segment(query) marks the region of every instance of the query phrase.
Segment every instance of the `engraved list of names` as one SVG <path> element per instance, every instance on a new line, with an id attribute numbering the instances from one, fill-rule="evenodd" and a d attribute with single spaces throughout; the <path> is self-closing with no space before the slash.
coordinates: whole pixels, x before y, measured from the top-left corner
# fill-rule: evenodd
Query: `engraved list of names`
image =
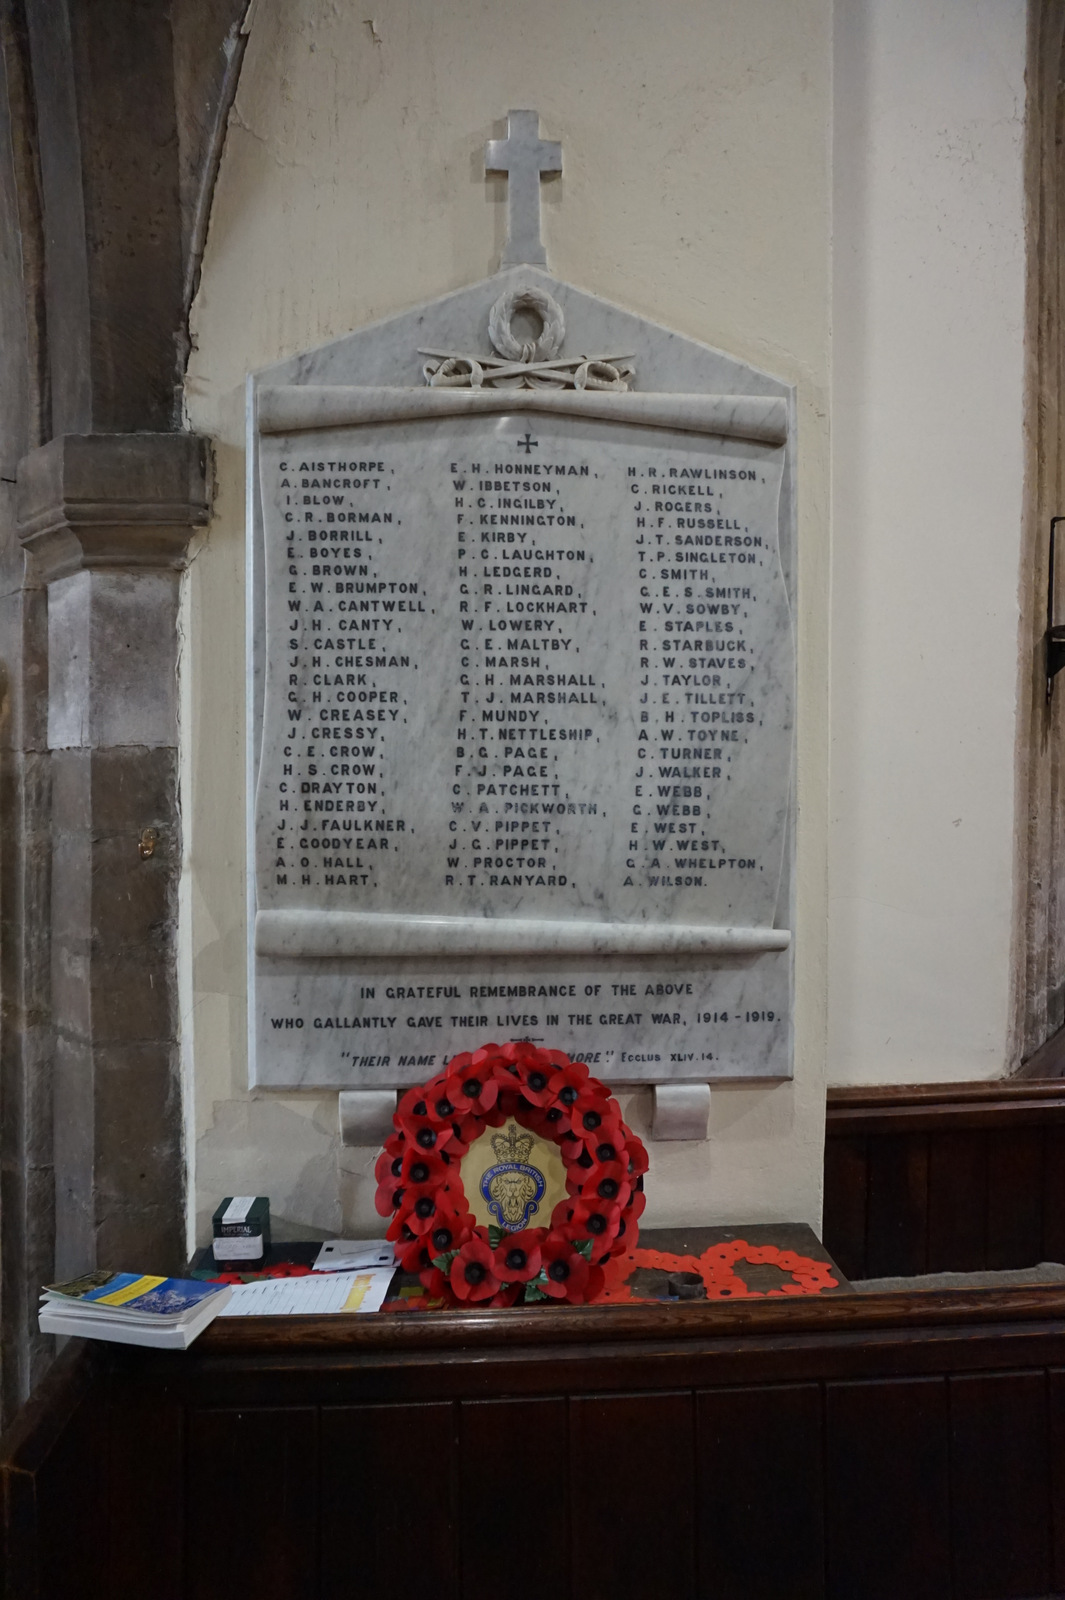
<path id="1" fill-rule="evenodd" d="M 418 418 L 263 435 L 259 448 L 265 617 L 263 711 L 255 797 L 256 1025 L 259 1081 L 357 1086 L 417 1081 L 459 1050 L 495 1038 L 530 1037 L 583 1056 L 614 1081 L 740 1075 L 766 1066 L 779 1044 L 789 989 L 786 952 L 708 955 L 669 944 L 669 928 L 768 929 L 778 914 L 790 784 L 792 640 L 777 538 L 783 447 L 707 433 L 503 407 L 496 414 Z M 568 949 L 536 935 L 550 922 L 574 933 Z"/>

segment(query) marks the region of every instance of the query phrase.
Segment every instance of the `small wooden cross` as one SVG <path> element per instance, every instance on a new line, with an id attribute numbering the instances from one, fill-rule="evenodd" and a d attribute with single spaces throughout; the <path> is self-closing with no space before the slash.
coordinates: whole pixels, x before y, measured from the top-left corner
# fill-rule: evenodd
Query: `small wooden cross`
<path id="1" fill-rule="evenodd" d="M 501 260 L 502 267 L 523 264 L 547 265 L 546 251 L 541 238 L 540 217 L 540 181 L 543 174 L 557 175 L 562 173 L 562 148 L 560 143 L 541 140 L 539 133 L 539 113 L 529 110 L 511 110 L 508 115 L 508 137 L 504 140 L 491 140 L 486 143 L 485 162 L 487 172 L 504 172 L 508 174 L 508 233 Z"/>

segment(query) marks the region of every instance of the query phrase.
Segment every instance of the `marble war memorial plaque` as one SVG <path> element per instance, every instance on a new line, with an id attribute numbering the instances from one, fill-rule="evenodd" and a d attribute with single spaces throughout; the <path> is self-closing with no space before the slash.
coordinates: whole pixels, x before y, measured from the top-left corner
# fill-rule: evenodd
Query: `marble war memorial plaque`
<path id="1" fill-rule="evenodd" d="M 489 144 L 489 167 L 513 169 L 508 266 L 494 278 L 279 364 L 249 380 L 249 968 L 253 1082 L 278 1087 L 394 1088 L 424 1080 L 458 1050 L 522 1037 L 567 1051 L 611 1083 L 690 1084 L 791 1076 L 794 651 L 792 620 L 794 400 L 787 384 L 556 280 L 539 266 L 539 174 L 561 169 L 561 149 L 539 139 L 535 113 L 511 113 L 511 139 Z"/>

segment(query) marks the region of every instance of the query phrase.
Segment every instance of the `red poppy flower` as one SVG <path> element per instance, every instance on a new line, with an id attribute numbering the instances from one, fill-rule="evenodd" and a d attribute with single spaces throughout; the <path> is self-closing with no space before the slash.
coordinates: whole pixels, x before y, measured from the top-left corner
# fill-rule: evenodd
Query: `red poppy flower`
<path id="1" fill-rule="evenodd" d="M 584 1295 L 585 1303 L 593 1303 L 603 1291 L 605 1287 L 605 1274 L 602 1267 L 598 1265 L 591 1265 L 589 1269 L 589 1273 Z"/>
<path id="2" fill-rule="evenodd" d="M 591 1199 L 581 1198 L 575 1204 L 567 1228 L 570 1237 L 577 1239 L 591 1238 L 595 1247 L 604 1246 L 617 1236 L 622 1218 L 621 1208 L 615 1203 L 595 1198 Z"/>
<path id="3" fill-rule="evenodd" d="M 521 1124 L 531 1132 L 539 1136 L 549 1139 L 553 1138 L 553 1126 L 545 1121 L 544 1111 L 538 1106 L 530 1105 L 524 1102 L 519 1106 L 517 1117 Z"/>
<path id="4" fill-rule="evenodd" d="M 643 1213 L 646 1205 L 646 1195 L 641 1191 L 637 1191 L 632 1194 L 624 1213 L 631 1223 L 635 1224 Z"/>
<path id="5" fill-rule="evenodd" d="M 521 1283 L 515 1282 L 508 1284 L 503 1284 L 488 1302 L 489 1308 L 501 1308 L 508 1307 L 514 1304 L 522 1290 Z"/>
<path id="6" fill-rule="evenodd" d="M 402 1159 L 406 1144 L 405 1139 L 396 1150 L 390 1148 L 395 1142 L 394 1136 L 387 1141 L 385 1146 L 377 1158 L 375 1165 L 375 1177 L 378 1184 L 386 1183 L 389 1178 L 399 1179 L 402 1168 Z"/>
<path id="7" fill-rule="evenodd" d="M 554 1097 L 551 1085 L 552 1069 L 550 1064 L 539 1060 L 538 1054 L 534 1057 L 518 1057 L 515 1063 L 518 1067 L 522 1094 L 531 1105 L 546 1109 L 553 1103 Z"/>
<path id="8" fill-rule="evenodd" d="M 445 1086 L 445 1092 L 460 1114 L 482 1116 L 494 1106 L 499 1092 L 499 1082 L 490 1071 L 480 1071 L 472 1065 L 472 1057 L 466 1056 L 464 1065 L 456 1070 L 454 1060 L 451 1064 Z"/>
<path id="9" fill-rule="evenodd" d="M 505 1064 L 501 1055 L 500 1047 L 491 1043 L 480 1048 L 471 1056 L 471 1066 L 476 1069 L 497 1073 L 500 1066 Z"/>
<path id="10" fill-rule="evenodd" d="M 591 1169 L 584 1170 L 584 1179 L 580 1191 L 582 1198 L 593 1198 L 614 1203 L 624 1210 L 628 1205 L 632 1192 L 626 1165 L 623 1161 L 596 1163 Z"/>
<path id="11" fill-rule="evenodd" d="M 268 1278 L 285 1278 L 305 1276 L 311 1273 L 312 1269 L 309 1265 L 297 1263 L 286 1263 L 282 1262 L 265 1269 L 264 1276 Z"/>
<path id="12" fill-rule="evenodd" d="M 504 1282 L 527 1282 L 539 1273 L 541 1266 L 541 1246 L 545 1236 L 545 1229 L 526 1229 L 506 1236 L 497 1245 L 494 1256 L 496 1274 Z"/>
<path id="13" fill-rule="evenodd" d="M 395 1115 L 397 1126 L 412 1117 L 421 1118 L 429 1116 L 429 1103 L 430 1085 L 419 1085 L 407 1090 L 399 1099 Z"/>
<path id="14" fill-rule="evenodd" d="M 393 1222 L 402 1222 L 407 1224 L 412 1233 L 420 1235 L 432 1230 L 440 1206 L 448 1207 L 446 1192 L 443 1188 L 433 1183 L 419 1185 L 410 1185 L 403 1192 L 401 1208 Z"/>
<path id="15" fill-rule="evenodd" d="M 638 1231 L 634 1221 L 630 1222 L 629 1216 L 623 1214 L 620 1219 L 617 1235 L 611 1243 L 609 1252 L 611 1256 L 621 1255 L 634 1246 L 638 1237 Z"/>
<path id="16" fill-rule="evenodd" d="M 542 1261 L 546 1279 L 542 1286 L 546 1294 L 552 1298 L 573 1302 L 582 1300 L 589 1276 L 589 1264 L 575 1248 L 571 1241 L 561 1238 L 553 1239 L 549 1237 L 542 1246 Z"/>
<path id="17" fill-rule="evenodd" d="M 475 1219 L 467 1212 L 457 1213 L 439 1205 L 433 1227 L 427 1237 L 427 1243 L 433 1257 L 458 1249 L 472 1237 L 476 1226 Z"/>
<path id="18" fill-rule="evenodd" d="M 485 1120 L 489 1125 L 500 1126 L 508 1120 L 519 1116 L 522 1108 L 522 1096 L 519 1088 L 515 1085 L 512 1089 L 502 1085 L 495 1107 Z"/>
<path id="19" fill-rule="evenodd" d="M 624 1147 L 621 1131 L 620 1111 L 616 1102 L 598 1095 L 582 1095 L 571 1109 L 570 1116 L 571 1127 L 597 1160 L 615 1160 Z M 609 1155 L 599 1153 L 599 1146 L 609 1146 L 613 1153 Z"/>
<path id="20" fill-rule="evenodd" d="M 633 1177 L 640 1176 L 648 1172 L 649 1160 L 646 1149 L 640 1140 L 623 1123 L 620 1130 L 624 1141 L 627 1154 L 628 1164 Z"/>
<path id="21" fill-rule="evenodd" d="M 571 1155 L 565 1158 L 567 1191 L 572 1194 L 580 1192 L 586 1180 L 596 1167 L 596 1161 L 587 1147 L 580 1142 L 570 1147 L 577 1152 L 576 1157 Z"/>
<path id="22" fill-rule="evenodd" d="M 486 1119 L 474 1113 L 456 1115 L 451 1124 L 453 1136 L 453 1141 L 444 1153 L 453 1163 L 460 1162 L 470 1146 L 483 1131 Z"/>
<path id="23" fill-rule="evenodd" d="M 393 1217 L 401 1207 L 404 1185 L 401 1178 L 390 1178 L 378 1185 L 375 1197 L 375 1208 L 381 1217 Z"/>
<path id="24" fill-rule="evenodd" d="M 500 1281 L 495 1273 L 493 1252 L 485 1241 L 475 1235 L 465 1242 L 452 1262 L 449 1277 L 452 1290 L 462 1301 L 479 1302 L 490 1298 L 500 1289 Z"/>
<path id="25" fill-rule="evenodd" d="M 551 1073 L 550 1086 L 552 1100 L 562 1111 L 568 1128 L 570 1111 L 588 1082 L 588 1070 L 585 1064 L 580 1062 L 570 1062 L 557 1068 Z"/>
<path id="26" fill-rule="evenodd" d="M 395 1114 L 395 1126 L 412 1140 L 416 1131 L 426 1122 L 436 1128 L 446 1126 L 452 1119 L 455 1111 L 446 1095 L 446 1086 L 442 1086 L 438 1091 L 430 1095 L 423 1090 L 415 1101 L 405 1096 Z"/>
<path id="27" fill-rule="evenodd" d="M 450 1145 L 458 1142 L 450 1122 L 439 1121 L 434 1117 L 414 1115 L 412 1112 L 403 1119 L 402 1125 L 412 1146 L 422 1151 L 441 1151 Z M 397 1118 L 401 1115 L 397 1109 Z"/>
<path id="28" fill-rule="evenodd" d="M 419 1281 L 427 1291 L 428 1297 L 435 1299 L 449 1299 L 449 1281 L 447 1276 L 433 1265 L 419 1272 Z"/>
<path id="29" fill-rule="evenodd" d="M 493 1074 L 504 1087 L 512 1087 L 516 1085 L 521 1075 L 517 1063 L 521 1056 L 523 1046 L 511 1044 L 498 1051 L 492 1047 L 493 1054 L 485 1058 L 490 1063 Z M 475 1065 L 478 1058 L 475 1053 Z"/>
<path id="30" fill-rule="evenodd" d="M 429 1268 L 432 1264 L 433 1251 L 424 1234 L 418 1234 L 408 1241 L 401 1240 L 396 1247 L 396 1259 L 401 1268 L 406 1272 L 418 1273 Z"/>
<path id="31" fill-rule="evenodd" d="M 442 1186 L 447 1179 L 449 1167 L 438 1150 L 421 1150 L 417 1145 L 408 1145 L 400 1159 L 400 1172 L 402 1182 L 406 1184 L 419 1185 L 429 1184 Z"/>
<path id="32" fill-rule="evenodd" d="M 573 1132 L 564 1132 L 558 1136 L 558 1146 L 560 1155 L 567 1167 L 580 1160 L 585 1153 L 584 1143 Z M 584 1162 L 585 1167 L 590 1163 Z"/>

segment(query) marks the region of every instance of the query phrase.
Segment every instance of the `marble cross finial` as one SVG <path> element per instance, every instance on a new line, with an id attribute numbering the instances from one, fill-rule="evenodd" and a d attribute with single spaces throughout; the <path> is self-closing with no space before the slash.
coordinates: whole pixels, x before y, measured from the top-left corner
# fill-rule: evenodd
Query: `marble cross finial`
<path id="1" fill-rule="evenodd" d="M 542 175 L 562 173 L 562 148 L 560 143 L 541 140 L 539 133 L 539 113 L 531 110 L 511 110 L 508 115 L 508 137 L 504 140 L 491 140 L 486 143 L 485 160 L 486 172 L 506 172 L 508 176 L 508 233 L 501 260 L 501 266 L 525 264 L 546 265 L 547 258 L 540 231 L 540 183 Z"/>

